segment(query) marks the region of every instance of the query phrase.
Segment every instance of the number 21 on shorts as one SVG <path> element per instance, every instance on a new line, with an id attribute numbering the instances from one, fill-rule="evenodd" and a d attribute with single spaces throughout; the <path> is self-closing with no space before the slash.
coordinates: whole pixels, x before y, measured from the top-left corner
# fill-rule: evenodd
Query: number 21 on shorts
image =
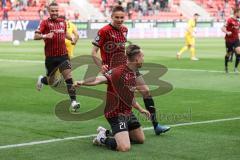
<path id="1" fill-rule="evenodd" d="M 119 123 L 120 129 L 125 129 L 126 127 L 126 123 L 125 122 L 121 122 Z"/>

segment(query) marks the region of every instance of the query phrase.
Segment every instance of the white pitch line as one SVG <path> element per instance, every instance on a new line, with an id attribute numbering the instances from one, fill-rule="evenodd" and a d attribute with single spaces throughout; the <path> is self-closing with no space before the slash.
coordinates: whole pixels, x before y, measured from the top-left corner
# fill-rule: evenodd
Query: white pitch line
<path id="1" fill-rule="evenodd" d="M 217 73 L 225 73 L 225 71 L 213 70 L 209 70 L 195 69 L 188 69 L 174 68 L 168 68 L 168 70 L 173 71 L 187 71 L 198 72 L 202 72 Z M 235 72 L 231 72 L 229 73 L 233 73 Z"/>
<path id="2" fill-rule="evenodd" d="M 5 149 L 21 147 L 27 146 L 31 146 L 41 144 L 53 143 L 54 142 L 64 141 L 77 139 L 81 139 L 90 138 L 96 136 L 96 134 L 91 134 L 89 135 L 78 136 L 72 137 L 60 138 L 47 140 L 31 142 L 25 143 L 15 144 L 0 146 L 0 149 Z M 202 124 L 206 124 L 220 122 L 231 121 L 236 120 L 240 120 L 240 117 L 236 117 L 234 118 L 220 119 L 204 121 L 194 122 L 187 123 L 183 123 L 171 125 L 168 126 L 172 127 L 189 126 L 193 125 Z M 154 128 L 152 127 L 146 127 L 148 128 L 143 128 L 143 130 L 151 130 Z"/>
<path id="3" fill-rule="evenodd" d="M 200 124 L 207 124 L 219 122 L 231 121 L 236 120 L 240 120 L 240 117 L 236 117 L 234 118 L 219 119 L 213 120 L 204 121 L 194 122 L 183 123 L 170 125 L 168 126 L 173 127 L 188 126 Z M 149 130 L 154 128 L 152 127 L 146 127 L 148 128 L 143 128 L 143 130 Z"/>
<path id="4" fill-rule="evenodd" d="M 183 71 L 198 72 L 202 72 L 217 73 L 225 73 L 224 71 L 214 70 L 210 70 L 194 69 L 189 69 L 173 68 L 168 68 L 169 71 Z M 35 60 L 18 60 L 4 59 L 0 59 L 0 62 L 6 62 L 21 63 L 36 63 L 43 64 L 44 62 L 45 61 Z M 231 73 L 235 73 L 233 72 L 228 72 Z"/>
<path id="5" fill-rule="evenodd" d="M 44 61 L 36 60 L 18 60 L 4 59 L 0 59 L 0 62 L 8 62 L 21 63 L 42 63 L 40 64 L 44 63 Z"/>

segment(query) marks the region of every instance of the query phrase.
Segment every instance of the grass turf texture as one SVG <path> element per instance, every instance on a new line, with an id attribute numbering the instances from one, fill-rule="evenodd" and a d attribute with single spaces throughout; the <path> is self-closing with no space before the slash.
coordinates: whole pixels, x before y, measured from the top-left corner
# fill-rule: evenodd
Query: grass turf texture
<path id="1" fill-rule="evenodd" d="M 219 119 L 236 117 L 240 117 L 239 98 L 240 89 L 239 75 L 231 74 L 227 75 L 222 72 L 208 72 L 202 70 L 223 71 L 223 59 L 225 52 L 224 43 L 222 39 L 197 39 L 197 55 L 201 61 L 194 62 L 189 60 L 189 53 L 185 53 L 180 61 L 177 61 L 175 56 L 177 51 L 181 48 L 184 43 L 182 39 L 169 39 L 148 40 L 131 40 L 133 42 L 141 45 L 145 53 L 145 61 L 149 62 L 162 64 L 168 67 L 169 71 L 161 78 L 174 86 L 173 91 L 165 95 L 154 98 L 156 106 L 161 113 L 159 117 L 162 124 L 171 124 Z M 39 74 L 45 73 L 43 59 L 43 42 L 39 41 L 25 42 L 18 46 L 14 46 L 10 43 L 0 43 L 0 114 L 0 146 L 59 138 L 83 135 L 95 134 L 98 125 L 109 127 L 103 116 L 88 121 L 80 122 L 68 122 L 59 120 L 54 113 L 54 106 L 61 100 L 68 99 L 67 95 L 61 94 L 54 91 L 48 87 L 44 87 L 40 93 L 35 90 L 35 82 Z M 152 130 L 145 131 L 146 137 L 146 141 L 144 145 L 132 145 L 131 151 L 127 153 L 120 153 L 111 151 L 104 148 L 93 146 L 91 143 L 92 138 L 79 139 L 17 148 L 0 149 L 0 160 L 20 160 L 24 159 L 37 160 L 57 159 L 64 160 L 87 159 L 167 159 L 175 160 L 198 159 L 224 160 L 227 159 L 236 160 L 240 158 L 239 149 L 240 138 L 239 135 L 240 129 L 239 124 L 239 120 L 232 121 L 177 127 L 173 128 L 169 133 L 161 136 L 155 136 Z M 88 97 L 78 96 L 82 106 L 81 113 L 95 108 L 101 101 L 92 97 Z M 80 40 L 75 51 L 75 55 L 89 55 L 91 50 L 91 40 Z M 83 67 L 74 71 L 74 75 L 75 79 L 83 78 Z M 148 127 L 152 124 L 138 115 L 142 123 L 143 127 Z M 17 62 L 8 60 L 35 60 L 38 62 Z M 105 86 L 100 86 L 95 89 L 105 90 Z M 230 70 L 234 64 L 230 63 Z M 144 106 L 140 98 L 138 101 Z"/>

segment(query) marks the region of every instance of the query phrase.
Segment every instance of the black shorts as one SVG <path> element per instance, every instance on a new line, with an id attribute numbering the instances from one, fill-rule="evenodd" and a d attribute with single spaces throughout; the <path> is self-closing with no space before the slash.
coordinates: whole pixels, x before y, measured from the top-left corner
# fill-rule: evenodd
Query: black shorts
<path id="1" fill-rule="evenodd" d="M 129 116 L 120 115 L 117 117 L 107 118 L 108 121 L 110 125 L 112 130 L 112 134 L 115 135 L 117 133 L 125 131 L 130 131 L 141 127 L 141 125 L 134 114 L 133 113 Z"/>
<path id="2" fill-rule="evenodd" d="M 46 57 L 45 62 L 45 66 L 47 71 L 46 75 L 47 73 L 47 76 L 49 76 L 54 73 L 55 73 L 56 70 L 59 69 L 61 73 L 64 70 L 73 68 L 71 66 L 71 65 L 70 61 L 68 57 L 68 55 L 63 55 L 65 56 L 50 57 Z"/>
<path id="3" fill-rule="evenodd" d="M 228 41 L 225 42 L 226 48 L 227 53 L 234 52 L 235 50 L 235 48 L 240 47 L 240 41 L 238 40 L 237 40 L 233 42 L 226 42 Z"/>

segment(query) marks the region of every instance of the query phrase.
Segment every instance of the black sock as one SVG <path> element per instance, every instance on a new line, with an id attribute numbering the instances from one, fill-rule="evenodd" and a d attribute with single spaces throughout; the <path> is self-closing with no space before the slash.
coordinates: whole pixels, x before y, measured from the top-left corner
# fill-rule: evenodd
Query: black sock
<path id="1" fill-rule="evenodd" d="M 229 57 L 227 56 L 225 56 L 225 66 L 227 69 L 228 65 Z"/>
<path id="2" fill-rule="evenodd" d="M 236 69 L 238 67 L 240 59 L 240 55 L 237 54 L 236 56 L 235 67 Z"/>
<path id="3" fill-rule="evenodd" d="M 144 100 L 145 108 L 150 112 L 151 116 L 151 120 L 154 127 L 155 128 L 158 124 L 158 122 L 156 116 L 156 111 L 154 106 L 154 102 L 152 98 L 153 97 L 150 97 L 142 99 Z"/>
<path id="4" fill-rule="evenodd" d="M 76 99 L 76 92 L 75 88 L 71 87 L 73 86 L 73 79 L 71 78 L 66 80 L 65 80 L 67 87 L 68 93 L 70 97 L 71 101 L 77 100 Z"/>
<path id="5" fill-rule="evenodd" d="M 117 142 L 116 142 L 115 138 L 108 138 L 110 137 L 106 138 L 104 142 L 107 147 L 112 150 L 116 150 L 117 146 Z"/>
<path id="6" fill-rule="evenodd" d="M 48 81 L 46 76 L 44 76 L 41 80 L 42 83 L 46 85 L 48 85 Z"/>

